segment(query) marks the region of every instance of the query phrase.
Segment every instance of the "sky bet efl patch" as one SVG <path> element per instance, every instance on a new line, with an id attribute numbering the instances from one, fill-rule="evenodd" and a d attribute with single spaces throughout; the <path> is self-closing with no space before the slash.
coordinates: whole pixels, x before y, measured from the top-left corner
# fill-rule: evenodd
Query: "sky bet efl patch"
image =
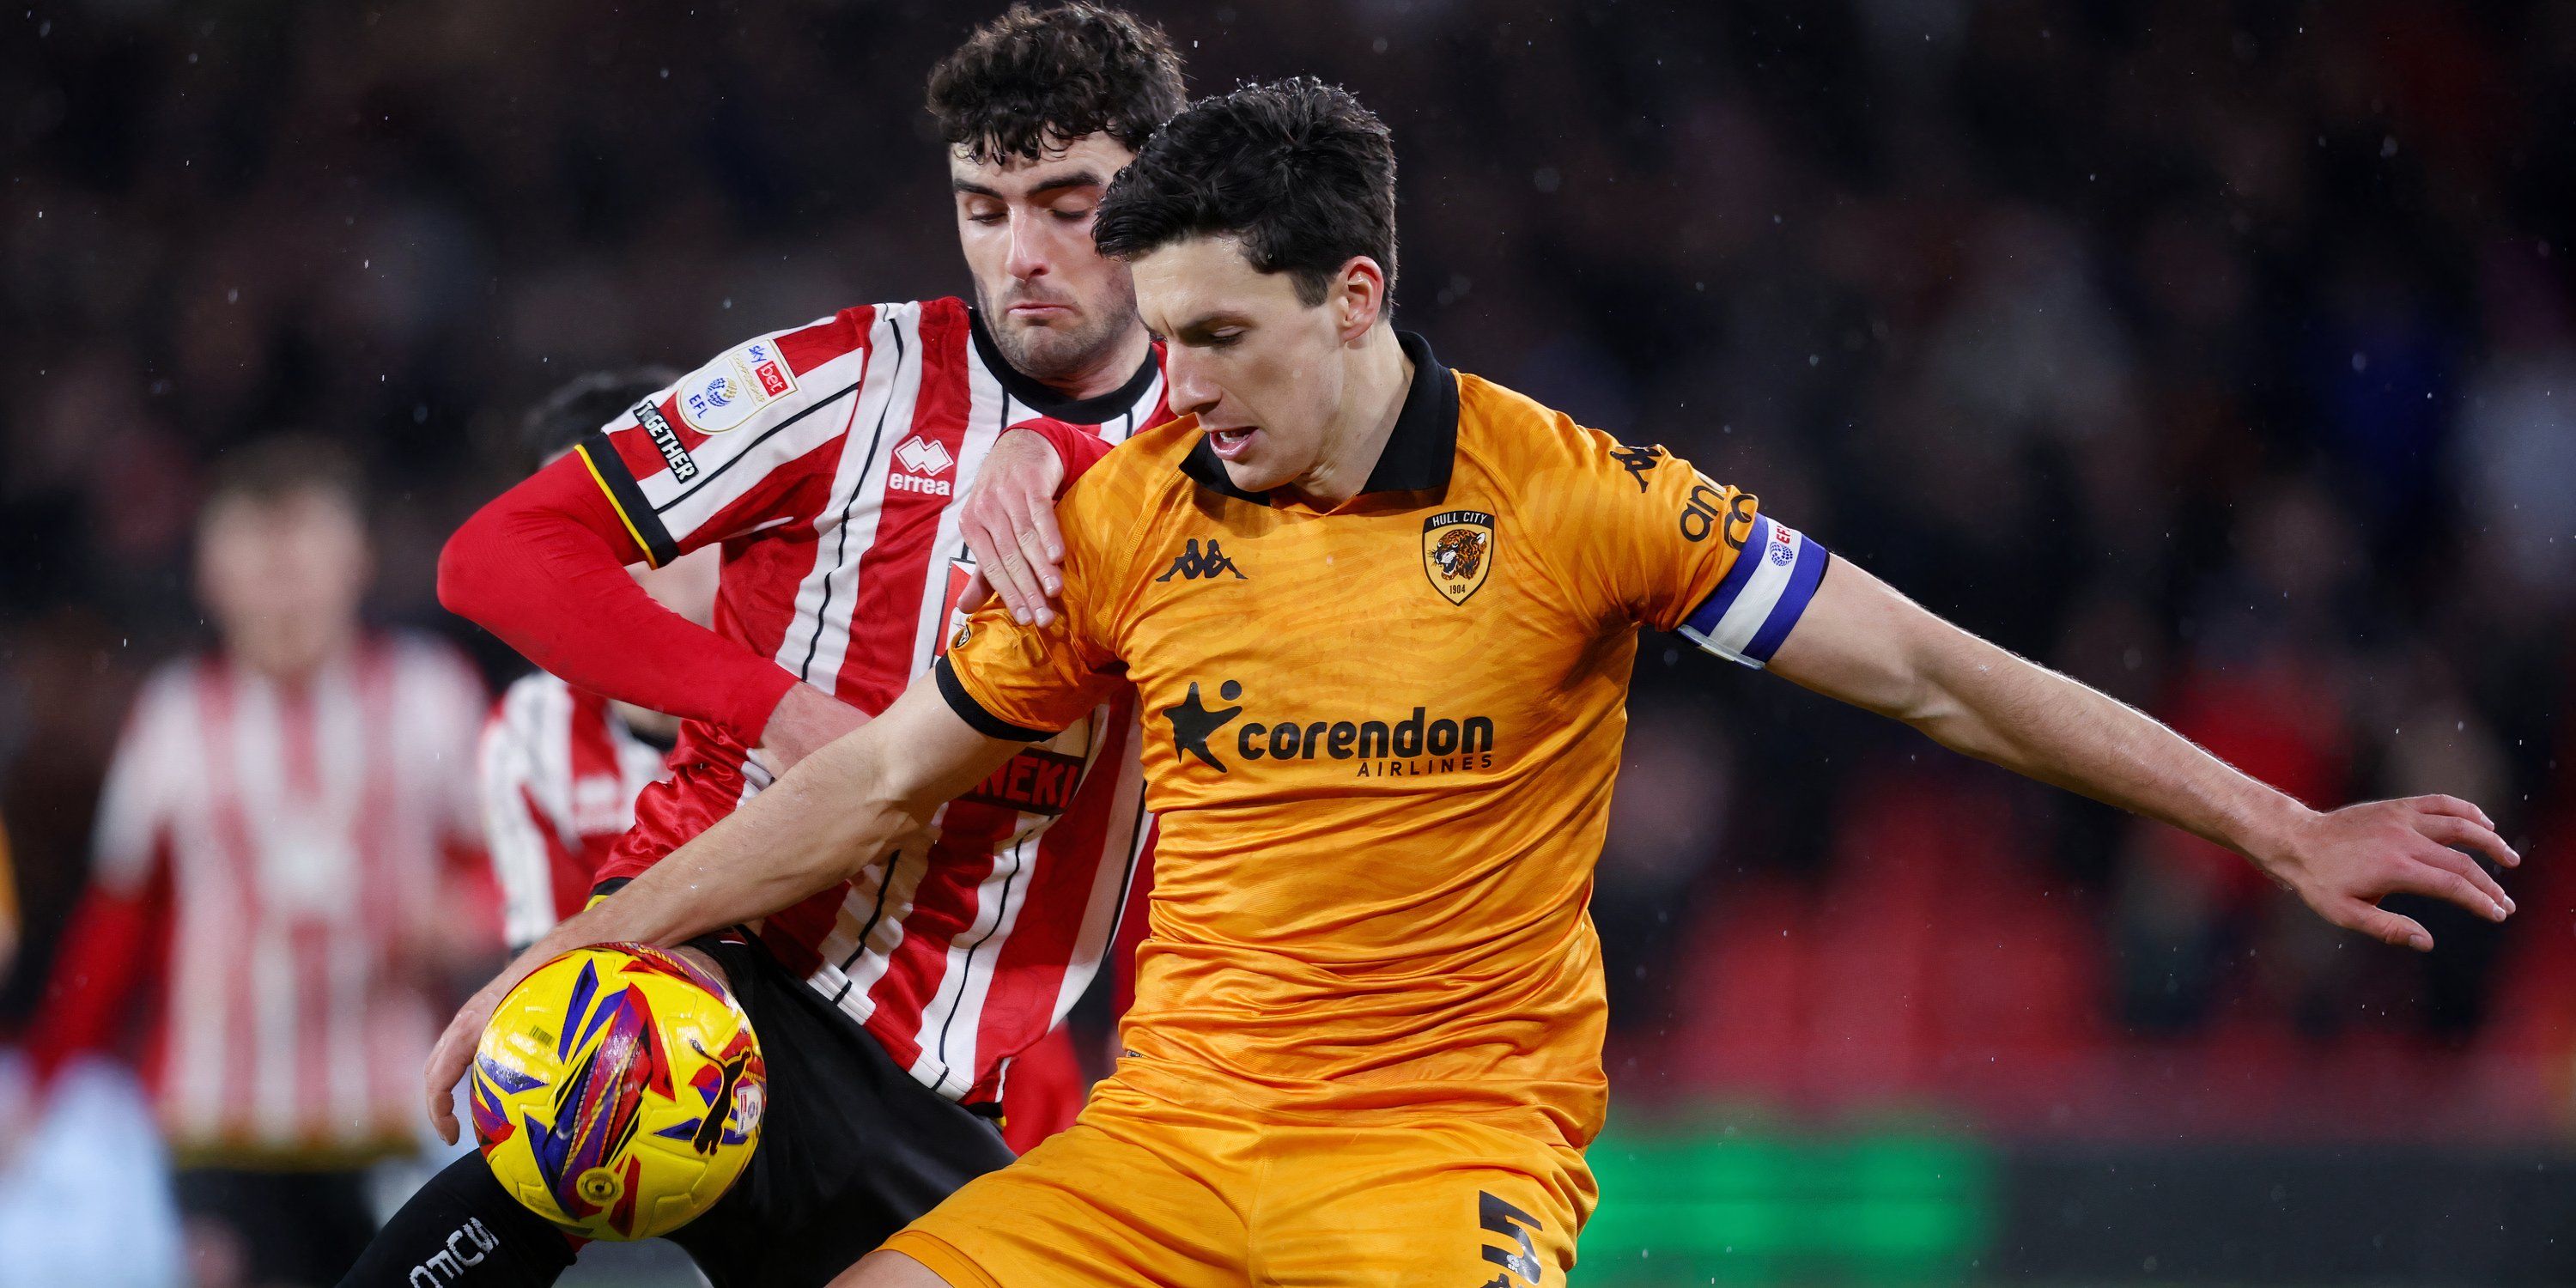
<path id="1" fill-rule="evenodd" d="M 700 433 L 712 435 L 737 428 L 764 407 L 795 391 L 795 379 L 778 353 L 774 341 L 764 338 L 736 347 L 684 379 L 677 387 L 675 401 L 682 420 Z"/>

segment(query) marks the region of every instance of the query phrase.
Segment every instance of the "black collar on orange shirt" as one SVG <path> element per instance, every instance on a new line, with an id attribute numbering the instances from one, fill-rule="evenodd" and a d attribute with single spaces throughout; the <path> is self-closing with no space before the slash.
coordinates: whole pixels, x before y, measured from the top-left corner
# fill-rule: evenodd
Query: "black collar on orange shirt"
<path id="1" fill-rule="evenodd" d="M 1441 489 L 1449 482 L 1456 450 L 1459 402 L 1455 376 L 1437 360 L 1426 340 L 1416 332 L 1398 331 L 1397 340 L 1415 368 L 1397 419 L 1362 493 Z M 1264 505 L 1271 504 L 1269 494 L 1245 492 L 1234 485 L 1204 435 L 1182 462 L 1181 469 L 1203 486 L 1227 496 Z"/>

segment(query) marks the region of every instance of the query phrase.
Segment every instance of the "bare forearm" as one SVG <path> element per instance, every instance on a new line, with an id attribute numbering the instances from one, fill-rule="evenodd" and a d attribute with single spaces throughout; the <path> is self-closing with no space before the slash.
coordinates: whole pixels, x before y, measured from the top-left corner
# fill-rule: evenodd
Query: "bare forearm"
<path id="1" fill-rule="evenodd" d="M 1811 689 L 1909 724 L 1949 748 L 2192 832 L 2269 865 L 2281 835 L 2311 812 L 2296 801 L 2228 766 L 2148 716 L 2074 680 L 2030 663 L 1927 612 L 1857 566 L 1837 558 L 1798 627 L 1772 659 L 1771 670 Z"/>
<path id="2" fill-rule="evenodd" d="M 866 747 L 845 738 L 816 753 L 766 791 L 558 930 L 576 934 L 561 946 L 615 939 L 670 945 L 713 930 L 764 917 L 851 877 L 921 824 L 906 804 L 886 794 Z"/>
<path id="3" fill-rule="evenodd" d="M 1954 631 L 1957 638 L 1928 651 L 1920 706 L 1899 716 L 1946 747 L 2174 826 L 2259 859 L 2272 838 L 2307 810 L 2299 802 L 2237 770 L 2138 710 L 2057 672 L 2027 662 L 1985 641 Z"/>
<path id="4" fill-rule="evenodd" d="M 1940 620 L 1859 568 L 1837 559 L 1798 625 L 1771 660 L 1771 671 L 1828 696 L 1904 721 L 1948 747 L 2195 833 L 2247 856 L 2329 921 L 2390 943 L 2430 949 L 2434 940 L 2418 922 L 2378 906 L 2379 898 L 2398 892 L 2436 896 L 2498 921 L 2511 914 L 2512 900 L 2464 849 L 2513 867 L 2520 859 L 2476 806 L 2444 795 L 2358 804 L 2320 813 L 2237 771 L 2151 718 L 2073 680 L 2029 663 Z"/>
<path id="5" fill-rule="evenodd" d="M 613 938 L 666 944 L 774 913 L 857 874 L 868 862 L 926 834 L 927 821 L 940 804 L 972 785 L 1018 747 L 977 734 L 950 711 L 930 680 L 917 681 L 878 718 L 807 756 L 767 790 L 557 932 L 589 936 L 558 940 L 564 946 Z"/>

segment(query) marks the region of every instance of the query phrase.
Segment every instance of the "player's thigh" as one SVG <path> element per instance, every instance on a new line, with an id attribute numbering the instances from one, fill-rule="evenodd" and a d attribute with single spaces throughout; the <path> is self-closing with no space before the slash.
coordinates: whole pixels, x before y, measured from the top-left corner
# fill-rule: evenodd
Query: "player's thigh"
<path id="1" fill-rule="evenodd" d="M 849 1283 L 888 1288 L 943 1282 L 955 1288 L 1244 1288 L 1247 1231 L 1243 1216 L 1254 1178 L 1253 1134 L 1236 1123 L 1164 1107 L 1112 1086 L 1102 1088 L 1075 1124 L 1009 1166 L 972 1182 L 889 1241 Z M 898 1254 L 936 1277 L 925 1280 L 888 1253 Z"/>
<path id="2" fill-rule="evenodd" d="M 1429 1125 L 1393 1130 L 1300 1132 L 1294 1144 L 1278 1146 L 1253 1232 L 1255 1282 L 1287 1288 L 1407 1288 L 1434 1284 L 1473 1288 L 1562 1288 L 1574 1263 L 1577 1234 L 1595 1202 L 1596 1188 L 1579 1152 L 1505 1131 L 1474 1126 Z"/>

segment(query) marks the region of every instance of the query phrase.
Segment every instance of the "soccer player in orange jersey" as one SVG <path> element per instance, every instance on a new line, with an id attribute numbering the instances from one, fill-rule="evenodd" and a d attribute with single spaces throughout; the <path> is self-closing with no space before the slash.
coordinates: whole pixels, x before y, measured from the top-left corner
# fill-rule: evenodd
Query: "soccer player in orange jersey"
<path id="1" fill-rule="evenodd" d="M 782 906 L 842 878 L 951 794 L 1091 705 L 1106 686 L 1133 681 L 1148 713 L 1144 769 L 1164 833 L 1124 1057 L 1070 1130 L 948 1198 L 842 1279 L 869 1288 L 1295 1284 L 1532 1287 L 1562 1283 L 1596 1192 L 1581 1153 L 1605 1112 L 1603 983 L 1585 898 L 1604 831 L 1639 626 L 1677 629 L 1720 655 L 1913 725 L 1947 746 L 2171 823 L 2238 850 L 2335 923 L 2421 949 L 2430 937 L 2375 901 L 2398 890 L 2433 895 L 2501 920 L 2512 903 L 2459 846 L 2517 862 L 2478 808 L 2441 796 L 2315 811 L 2235 771 L 2136 711 L 1953 628 L 1661 449 L 1634 448 L 1440 360 L 1387 316 L 1396 263 L 1392 139 L 1345 91 L 1292 80 L 1199 102 L 1150 140 L 1101 207 L 1098 245 L 1132 263 L 1142 317 L 1165 338 L 1176 422 L 1136 435 L 1069 490 L 1058 511 L 1068 552 L 1060 614 L 1025 624 L 989 605 L 902 699 L 531 953 L 613 937 L 668 943 Z M 449 1033 L 451 1050 L 480 1028 L 481 1001 Z"/>

